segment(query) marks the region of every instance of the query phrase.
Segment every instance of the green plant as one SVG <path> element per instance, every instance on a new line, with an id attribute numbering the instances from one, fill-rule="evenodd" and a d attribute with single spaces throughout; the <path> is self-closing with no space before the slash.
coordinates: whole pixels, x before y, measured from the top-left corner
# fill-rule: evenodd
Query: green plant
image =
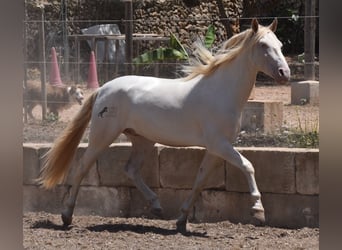
<path id="1" fill-rule="evenodd" d="M 148 64 L 153 63 L 157 61 L 172 60 L 189 60 L 189 55 L 184 47 L 174 34 L 171 33 L 169 43 L 169 47 L 162 47 L 152 50 L 146 52 L 138 56 L 133 59 L 133 63 L 138 64 Z M 209 25 L 204 38 L 204 44 L 206 48 L 210 48 L 214 42 L 216 37 L 215 34 L 215 29 L 213 25 Z"/>
<path id="2" fill-rule="evenodd" d="M 157 61 L 170 60 L 186 60 L 189 58 L 188 54 L 181 43 L 179 41 L 174 34 L 171 34 L 170 37 L 169 43 L 169 47 L 166 48 L 162 47 L 149 51 L 146 52 L 138 56 L 133 59 L 133 63 L 138 64 L 149 64 Z"/>
<path id="3" fill-rule="evenodd" d="M 54 113 L 51 112 L 47 114 L 46 119 L 47 122 L 55 122 L 59 120 L 59 116 L 54 114 Z"/>
<path id="4" fill-rule="evenodd" d="M 299 147 L 303 147 L 305 148 L 310 147 L 317 148 L 319 145 L 319 123 L 318 121 L 309 123 L 306 119 L 303 120 L 299 113 L 297 108 L 296 112 L 298 124 L 298 127 L 292 130 L 292 131 L 289 135 L 289 141 Z"/>
<path id="5" fill-rule="evenodd" d="M 296 145 L 296 147 L 307 148 L 318 148 L 319 146 L 319 135 L 318 131 L 311 131 L 309 132 L 297 133 L 293 133 L 289 134 L 289 142 L 292 144 Z"/>
<path id="6" fill-rule="evenodd" d="M 213 44 L 216 38 L 215 29 L 214 25 L 210 24 L 212 25 L 209 25 L 205 35 L 204 42 L 204 44 L 207 49 L 211 48 L 211 47 Z"/>

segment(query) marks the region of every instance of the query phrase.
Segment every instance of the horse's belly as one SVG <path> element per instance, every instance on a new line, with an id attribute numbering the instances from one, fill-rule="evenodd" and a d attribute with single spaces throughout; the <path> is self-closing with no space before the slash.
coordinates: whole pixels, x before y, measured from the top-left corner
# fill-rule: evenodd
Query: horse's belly
<path id="1" fill-rule="evenodd" d="M 183 133 L 179 131 L 170 131 L 166 133 L 149 133 L 149 131 L 142 133 L 144 137 L 145 137 L 152 141 L 162 144 L 172 146 L 203 146 L 201 139 L 202 138 L 198 136 L 194 136 L 194 134 L 184 133 Z"/>
<path id="2" fill-rule="evenodd" d="M 129 122 L 128 127 L 134 130 L 138 134 L 144 136 L 152 141 L 167 145 L 174 146 L 200 146 L 203 144 L 202 139 L 202 133 L 200 128 L 196 125 L 195 120 L 188 117 L 188 119 L 183 119 L 185 118 L 183 114 L 172 114 L 172 112 L 165 112 L 161 115 L 152 114 L 152 112 L 150 112 L 143 117 L 141 113 L 133 118 L 131 122 Z"/>
<path id="3" fill-rule="evenodd" d="M 203 146 L 203 144 L 199 137 L 194 137 L 190 136 L 187 134 L 180 134 L 176 135 L 173 133 L 162 134 L 156 133 L 149 133 L 148 131 L 144 133 L 140 133 L 145 137 L 154 142 L 170 146 L 180 147 L 191 146 Z"/>

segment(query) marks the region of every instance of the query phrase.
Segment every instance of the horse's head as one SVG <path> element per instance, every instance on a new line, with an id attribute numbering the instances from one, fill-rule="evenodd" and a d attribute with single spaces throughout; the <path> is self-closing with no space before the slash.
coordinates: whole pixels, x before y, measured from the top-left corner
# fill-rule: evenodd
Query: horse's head
<path id="1" fill-rule="evenodd" d="M 263 28 L 263 33 L 259 33 L 261 37 L 259 38 L 254 46 L 253 55 L 253 60 L 256 65 L 258 70 L 270 76 L 276 80 L 279 83 L 283 84 L 289 81 L 290 77 L 290 70 L 288 65 L 281 50 L 282 44 L 278 39 L 274 33 L 277 27 L 277 18 L 267 27 L 263 27 L 259 25 L 257 19 L 253 19 L 252 22 L 251 27 L 255 34 L 259 34 L 257 33 L 262 31 L 259 30 Z"/>
<path id="2" fill-rule="evenodd" d="M 70 86 L 72 87 L 68 87 L 68 92 L 71 97 L 81 105 L 82 105 L 82 100 L 83 102 L 84 97 L 82 89 L 78 86 Z"/>

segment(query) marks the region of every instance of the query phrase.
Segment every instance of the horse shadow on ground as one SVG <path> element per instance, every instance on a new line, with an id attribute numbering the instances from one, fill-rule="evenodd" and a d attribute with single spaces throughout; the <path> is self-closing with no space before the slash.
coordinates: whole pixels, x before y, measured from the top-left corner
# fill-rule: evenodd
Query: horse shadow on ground
<path id="1" fill-rule="evenodd" d="M 155 226 L 150 226 L 134 224 L 129 224 L 121 223 L 119 224 L 107 224 L 97 225 L 88 227 L 86 228 L 90 231 L 97 232 L 101 232 L 105 231 L 113 233 L 127 231 L 136 233 L 141 234 L 150 233 L 162 235 L 164 236 L 173 235 L 180 233 L 185 236 L 203 237 L 206 238 L 208 237 L 206 232 L 194 232 L 190 231 L 184 232 L 179 232 L 178 230 L 174 229 L 168 229 Z"/>
<path id="2" fill-rule="evenodd" d="M 29 228 L 35 229 L 39 229 L 37 228 L 44 229 L 52 229 L 58 231 L 66 231 L 71 229 L 72 227 L 73 226 L 69 226 L 59 225 L 47 219 L 46 220 L 42 220 L 34 222 L 32 226 Z"/>
<path id="3" fill-rule="evenodd" d="M 150 233 L 162 235 L 164 236 L 173 235 L 180 233 L 185 236 L 192 237 L 197 237 L 208 238 L 207 233 L 205 232 L 198 232 L 192 231 L 180 232 L 175 229 L 171 229 L 163 228 L 155 226 L 150 226 L 135 224 L 125 224 L 127 223 L 112 224 L 106 223 L 108 224 L 103 224 L 91 226 L 86 227 L 86 229 L 92 232 L 102 232 L 106 231 L 111 233 L 124 232 L 132 232 L 140 234 Z M 67 231 L 72 229 L 74 227 L 71 225 L 69 226 L 59 225 L 47 219 L 47 220 L 36 221 L 30 228 L 36 229 L 40 228 L 41 229 L 50 229 L 58 231 Z"/>

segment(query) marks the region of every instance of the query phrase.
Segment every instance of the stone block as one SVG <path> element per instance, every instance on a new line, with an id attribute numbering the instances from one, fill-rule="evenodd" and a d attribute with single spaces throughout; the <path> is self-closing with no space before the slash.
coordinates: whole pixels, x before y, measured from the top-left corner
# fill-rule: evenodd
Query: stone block
<path id="1" fill-rule="evenodd" d="M 72 185 L 76 169 L 80 167 L 79 164 L 80 160 L 87 148 L 88 144 L 82 143 L 77 147 L 76 153 L 72 162 L 71 163 L 69 172 L 65 182 L 66 185 Z M 98 186 L 100 183 L 98 171 L 96 161 L 92 166 L 87 174 L 84 178 L 81 183 L 81 185 L 87 185 Z"/>
<path id="2" fill-rule="evenodd" d="M 176 219 L 180 216 L 181 212 L 181 208 L 183 204 L 189 197 L 191 193 L 191 190 L 187 189 L 174 189 L 164 188 L 162 189 L 158 189 L 157 192 L 159 199 L 160 197 L 160 202 L 163 209 L 163 217 L 166 219 Z M 193 215 L 193 210 L 189 215 L 189 220 Z"/>
<path id="3" fill-rule="evenodd" d="M 292 228 L 311 227 L 319 227 L 319 196 L 314 196 L 291 194 L 273 194 L 265 193 L 262 197 L 263 205 L 265 209 L 265 213 L 266 225 L 276 227 Z M 235 223 L 252 223 L 252 218 L 250 214 L 251 202 L 250 195 L 247 193 L 227 192 L 221 191 L 207 190 L 201 193 L 201 197 L 195 206 L 195 211 L 194 220 L 198 222 L 216 222 L 226 220 Z"/>
<path id="4" fill-rule="evenodd" d="M 201 148 L 194 147 L 184 148 L 177 148 L 165 147 L 160 149 L 159 157 L 160 171 L 160 179 L 161 187 L 166 188 L 191 189 L 194 183 L 201 162 L 203 158 L 205 153 L 205 149 Z M 215 172 L 209 178 L 206 183 L 205 188 L 224 188 L 225 182 L 224 175 L 225 177 L 224 161 L 222 160 L 216 168 Z"/>
<path id="5" fill-rule="evenodd" d="M 318 227 L 319 215 L 318 211 L 319 189 L 319 149 L 250 148 L 236 147 L 239 151 L 251 161 L 254 166 L 257 183 L 262 195 L 262 199 L 266 214 L 266 224 L 270 226 L 294 228 L 305 227 Z M 98 162 L 102 167 L 101 169 L 95 165 L 94 170 L 81 186 L 75 209 L 75 215 L 93 215 L 126 217 L 133 216 L 143 216 L 155 218 L 150 212 L 150 206 L 138 189 L 127 184 L 129 180 L 124 173 L 117 173 L 119 167 L 123 168 L 129 157 L 131 148 L 130 144 L 113 145 L 100 157 Z M 189 197 L 199 166 L 205 152 L 204 148 L 171 148 L 163 146 L 156 146 L 150 160 L 155 168 L 144 170 L 142 174 L 149 183 L 157 183 L 154 189 L 159 197 L 164 211 L 163 215 L 164 219 L 177 219 L 180 214 L 180 209 L 185 200 Z M 214 174 L 189 213 L 189 222 L 213 222 L 227 220 L 236 223 L 250 223 L 252 219 L 250 215 L 251 200 L 246 178 L 240 170 L 222 160 Z M 46 190 L 38 187 L 32 180 L 37 177 L 42 164 L 41 156 L 50 148 L 51 144 L 36 145 L 32 144 L 24 144 L 23 156 L 24 162 L 23 211 L 28 212 L 44 211 L 52 213 L 60 213 L 64 207 L 63 204 L 69 191 L 68 178 L 66 185 L 57 185 L 53 190 Z M 75 156 L 75 162 L 83 154 L 87 145 L 81 144 Z M 111 161 L 119 162 L 116 167 L 112 167 Z M 127 178 L 127 182 L 119 179 Z M 159 184 L 159 171 L 160 177 L 161 188 Z"/>
<path id="6" fill-rule="evenodd" d="M 39 145 L 39 168 L 41 169 L 43 165 L 44 159 L 44 157 L 45 155 L 52 146 L 54 144 L 50 143 L 48 144 L 43 144 Z"/>
<path id="7" fill-rule="evenodd" d="M 185 201 L 190 195 L 191 191 L 187 189 L 179 189 L 159 188 L 154 190 L 158 196 L 163 210 L 163 218 L 168 220 L 177 219 L 180 215 L 180 210 L 182 205 Z M 132 217 L 139 217 L 155 218 L 157 217 L 150 212 L 150 207 L 148 203 L 144 198 L 142 194 L 136 189 L 132 187 L 131 192 L 130 215 Z M 191 218 L 193 213 L 190 213 L 189 217 Z"/>
<path id="8" fill-rule="evenodd" d="M 51 213 L 60 213 L 63 208 L 63 200 L 68 191 L 67 187 L 63 186 L 58 186 L 51 190 L 47 190 L 34 185 L 24 185 L 23 190 L 23 212 L 32 212 L 43 211 Z"/>
<path id="9" fill-rule="evenodd" d="M 308 81 L 304 81 L 294 82 L 291 83 L 291 104 L 296 105 L 301 105 L 309 103 L 309 104 L 318 105 L 319 103 L 319 81 L 309 80 Z"/>
<path id="10" fill-rule="evenodd" d="M 241 130 L 249 131 L 253 131 L 257 130 L 262 131 L 266 133 L 272 133 L 280 129 L 282 125 L 283 121 L 283 103 L 279 101 L 261 100 L 249 100 L 244 108 L 242 113 L 241 124 Z"/>
<path id="11" fill-rule="evenodd" d="M 100 181 L 101 185 L 108 186 L 127 186 L 134 187 L 133 183 L 127 176 L 124 171 L 124 168 L 128 161 L 131 153 L 131 144 L 127 143 L 121 143 L 119 144 L 113 144 L 100 155 L 97 162 L 98 170 L 100 177 Z M 158 153 L 156 147 L 141 168 L 141 175 L 146 184 L 150 187 L 159 187 L 159 176 Z"/>
<path id="12" fill-rule="evenodd" d="M 35 180 L 39 175 L 40 170 L 40 166 L 39 161 L 40 163 L 39 156 L 39 146 L 37 145 L 24 145 L 23 150 L 23 183 L 24 185 L 31 184 L 35 184 Z"/>
<path id="13" fill-rule="evenodd" d="M 303 195 L 293 194 L 289 195 L 281 194 L 264 194 L 262 198 L 263 203 L 265 210 L 266 224 L 270 226 L 277 227 L 291 228 L 312 227 L 319 227 L 319 195 Z"/>
<path id="14" fill-rule="evenodd" d="M 44 157 L 44 156 L 47 152 L 52 146 L 54 144 L 50 143 L 47 143 L 43 144 L 39 144 L 39 157 L 41 161 L 42 164 L 42 161 Z"/>
<path id="15" fill-rule="evenodd" d="M 297 192 L 301 194 L 305 194 L 310 195 L 319 194 L 319 154 L 318 150 L 309 150 L 305 152 L 300 152 L 296 153 L 295 159 L 296 171 L 296 184 Z"/>
<path id="16" fill-rule="evenodd" d="M 251 223 L 250 208 L 250 195 L 247 193 L 242 193 L 222 191 L 210 190 L 206 190 L 201 193 L 200 199 L 196 202 L 195 207 L 194 221 L 199 222 L 215 222 L 227 220 L 234 223 Z"/>
<path id="17" fill-rule="evenodd" d="M 72 184 L 73 176 L 75 172 L 75 168 L 79 167 L 78 164 L 79 160 L 85 151 L 87 147 L 87 144 L 83 143 L 81 143 L 78 147 L 76 151 L 76 153 L 72 162 L 71 163 L 70 170 L 65 181 L 64 180 L 63 184 L 71 185 Z M 32 177 L 37 178 L 39 176 L 39 172 L 43 165 L 44 156 L 50 148 L 51 148 L 52 144 L 39 144 L 41 145 L 32 146 L 31 144 L 31 148 L 36 147 L 38 152 L 37 159 L 38 157 L 38 162 L 34 163 L 32 161 L 32 164 L 36 164 L 35 167 L 32 165 L 33 168 L 38 168 L 30 175 L 34 175 Z M 94 163 L 94 165 L 90 170 L 83 180 L 81 184 L 82 185 L 98 185 L 99 183 L 99 178 L 97 172 L 96 166 Z M 31 180 L 31 183 L 25 183 L 28 184 L 34 184 Z"/>
<path id="18" fill-rule="evenodd" d="M 295 150 L 280 149 L 274 148 L 237 148 L 241 154 L 245 156 L 253 165 L 255 170 L 255 178 L 260 192 L 281 193 L 296 193 L 295 166 L 294 162 L 295 156 Z M 226 190 L 230 191 L 245 192 L 249 192 L 246 175 L 245 176 L 240 169 L 228 163 L 226 165 Z"/>
<path id="19" fill-rule="evenodd" d="M 130 188 L 131 197 L 130 199 L 129 216 L 132 217 L 144 217 L 151 218 L 155 217 L 151 214 L 150 210 L 150 206 L 147 200 L 146 201 L 143 195 L 138 189 L 134 188 Z"/>
<path id="20" fill-rule="evenodd" d="M 125 217 L 129 214 L 130 194 L 129 188 L 119 187 L 121 188 L 105 187 L 95 187 L 81 186 L 76 203 L 75 210 L 75 215 L 96 215 L 108 217 Z"/>

